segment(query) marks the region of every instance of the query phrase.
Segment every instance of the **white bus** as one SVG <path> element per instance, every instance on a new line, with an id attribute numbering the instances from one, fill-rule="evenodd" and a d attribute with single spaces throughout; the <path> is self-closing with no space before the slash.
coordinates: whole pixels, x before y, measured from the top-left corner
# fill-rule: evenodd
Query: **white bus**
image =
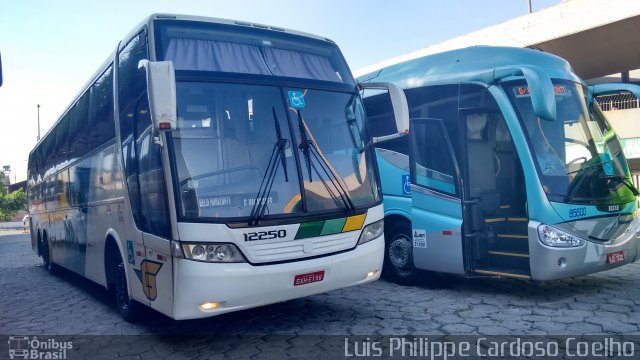
<path id="1" fill-rule="evenodd" d="M 384 250 L 382 200 L 375 159 L 357 86 L 338 47 L 328 39 L 270 26 L 228 20 L 174 15 L 152 15 L 120 42 L 115 51 L 30 154 L 28 179 L 32 246 L 50 271 L 62 266 L 112 290 L 123 318 L 133 321 L 141 303 L 175 319 L 200 318 L 306 296 L 377 280 L 381 271 Z M 404 95 L 394 86 L 390 88 L 402 122 Z"/>

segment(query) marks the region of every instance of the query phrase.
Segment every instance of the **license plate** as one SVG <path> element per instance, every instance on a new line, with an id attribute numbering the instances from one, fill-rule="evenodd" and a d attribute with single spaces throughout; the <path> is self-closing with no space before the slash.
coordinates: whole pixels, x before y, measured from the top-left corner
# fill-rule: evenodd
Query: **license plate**
<path id="1" fill-rule="evenodd" d="M 324 278 L 325 270 L 320 270 L 322 271 L 318 271 L 310 273 L 296 275 L 294 278 L 294 286 L 298 286 L 316 282 L 321 282 Z"/>
<path id="2" fill-rule="evenodd" d="M 615 264 L 619 263 L 624 262 L 624 253 L 623 251 L 620 251 L 616 252 L 607 254 L 607 260 L 608 264 Z"/>

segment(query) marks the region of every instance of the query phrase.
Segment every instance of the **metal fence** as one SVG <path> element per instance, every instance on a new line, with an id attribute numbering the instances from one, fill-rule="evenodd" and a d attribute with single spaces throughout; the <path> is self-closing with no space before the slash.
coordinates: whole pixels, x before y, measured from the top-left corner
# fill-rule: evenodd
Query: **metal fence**
<path id="1" fill-rule="evenodd" d="M 605 95 L 597 96 L 596 100 L 603 111 L 620 110 L 640 108 L 640 100 L 630 93 L 621 93 L 619 94 Z"/>

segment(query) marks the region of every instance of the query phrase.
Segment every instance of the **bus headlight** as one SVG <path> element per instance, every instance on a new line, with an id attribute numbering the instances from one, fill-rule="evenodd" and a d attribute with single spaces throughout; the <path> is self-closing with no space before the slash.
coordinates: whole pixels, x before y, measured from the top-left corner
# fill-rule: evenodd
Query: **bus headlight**
<path id="1" fill-rule="evenodd" d="M 361 234 L 359 239 L 358 244 L 363 244 L 375 239 L 382 235 L 384 232 L 384 220 L 380 220 L 370 224 L 364 227 Z"/>
<path id="2" fill-rule="evenodd" d="M 183 242 L 183 247 L 185 258 L 198 261 L 220 263 L 233 263 L 246 262 L 246 260 L 236 245 L 227 243 L 200 243 L 184 244 Z"/>
<path id="3" fill-rule="evenodd" d="M 585 240 L 569 234 L 554 227 L 546 225 L 542 225 L 538 227 L 538 232 L 540 241 L 544 244 L 551 247 L 577 247 L 581 246 L 585 244 Z"/>

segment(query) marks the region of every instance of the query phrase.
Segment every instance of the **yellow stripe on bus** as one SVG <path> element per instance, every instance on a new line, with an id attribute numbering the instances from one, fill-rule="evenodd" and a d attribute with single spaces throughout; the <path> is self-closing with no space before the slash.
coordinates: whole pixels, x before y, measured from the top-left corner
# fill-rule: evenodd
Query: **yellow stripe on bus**
<path id="1" fill-rule="evenodd" d="M 488 218 L 490 219 L 485 219 L 485 222 L 488 223 L 502 222 L 505 221 L 505 218 Z"/>
<path id="2" fill-rule="evenodd" d="M 500 238 L 511 238 L 524 239 L 528 239 L 528 236 L 526 235 L 521 235 L 503 234 L 498 234 L 497 236 Z"/>
<path id="3" fill-rule="evenodd" d="M 343 227 L 342 232 L 346 232 L 361 229 L 365 220 L 366 216 L 366 212 L 365 214 L 357 215 L 348 217 Z"/>
<path id="4" fill-rule="evenodd" d="M 490 254 L 495 255 L 508 256 L 517 257 L 521 257 L 528 258 L 529 256 L 528 254 L 516 253 L 507 252 L 495 251 L 489 251 Z"/>

